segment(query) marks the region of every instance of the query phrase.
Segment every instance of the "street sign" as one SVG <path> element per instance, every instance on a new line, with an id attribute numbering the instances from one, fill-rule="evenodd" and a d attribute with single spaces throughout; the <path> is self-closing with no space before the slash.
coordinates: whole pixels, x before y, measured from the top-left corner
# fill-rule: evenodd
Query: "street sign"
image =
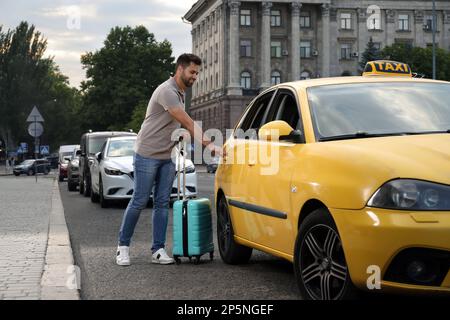
<path id="1" fill-rule="evenodd" d="M 29 122 L 45 122 L 44 119 L 38 110 L 36 106 L 35 105 L 28 117 L 26 121 Z"/>
<path id="2" fill-rule="evenodd" d="M 20 146 L 23 152 L 23 153 L 27 153 L 28 151 L 28 144 L 24 142 L 23 142 L 19 144 L 21 145 Z"/>
<path id="3" fill-rule="evenodd" d="M 49 153 L 49 146 L 47 145 L 42 145 L 44 146 L 40 146 L 40 154 L 43 155 L 48 155 Z"/>
<path id="4" fill-rule="evenodd" d="M 38 122 L 33 122 L 35 123 L 31 123 L 28 128 L 28 132 L 31 136 L 36 138 L 37 137 L 41 136 L 44 130 L 42 124 Z"/>

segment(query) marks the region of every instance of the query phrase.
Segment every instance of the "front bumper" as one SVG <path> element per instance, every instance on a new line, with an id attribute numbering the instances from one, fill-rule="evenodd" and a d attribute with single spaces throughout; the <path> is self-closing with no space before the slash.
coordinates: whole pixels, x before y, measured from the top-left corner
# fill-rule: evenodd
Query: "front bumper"
<path id="1" fill-rule="evenodd" d="M 415 212 L 388 210 L 373 208 L 366 208 L 359 210 L 330 209 L 340 235 L 344 250 L 347 263 L 353 283 L 361 289 L 368 289 L 368 283 L 373 280 L 374 270 L 380 270 L 381 289 L 388 291 L 435 292 L 450 293 L 450 264 L 445 265 L 446 257 L 450 257 L 450 212 L 446 211 L 438 212 Z M 392 270 L 398 263 L 399 258 L 407 251 L 431 252 L 439 252 L 443 255 L 444 266 L 439 268 L 440 280 L 437 284 L 427 285 L 410 282 L 400 279 L 399 272 L 406 271 L 401 268 L 395 272 L 396 277 L 392 276 Z M 410 262 L 404 262 L 406 266 Z"/>
<path id="2" fill-rule="evenodd" d="M 104 174 L 106 175 L 102 175 L 104 192 L 104 198 L 113 200 L 114 199 L 120 200 L 121 199 L 131 199 L 132 195 L 133 195 L 134 183 L 132 176 L 124 174 L 119 176 L 114 176 Z M 193 198 L 197 196 L 197 179 L 196 172 L 186 174 L 186 191 L 185 196 Z M 172 199 L 177 198 L 177 180 L 175 177 L 172 187 L 170 198 Z M 182 176 L 180 180 L 182 189 L 183 183 L 183 179 Z M 150 197 L 152 199 L 152 193 Z"/>

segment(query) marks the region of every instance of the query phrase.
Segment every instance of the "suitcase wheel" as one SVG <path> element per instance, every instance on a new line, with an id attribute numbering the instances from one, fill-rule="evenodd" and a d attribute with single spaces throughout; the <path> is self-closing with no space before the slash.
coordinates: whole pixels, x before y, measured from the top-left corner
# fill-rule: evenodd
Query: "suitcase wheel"
<path id="1" fill-rule="evenodd" d="M 182 262 L 181 261 L 179 257 L 178 256 L 174 256 L 175 263 L 178 265 Z"/>
<path id="2" fill-rule="evenodd" d="M 210 257 L 210 261 L 213 261 L 214 256 L 214 252 L 213 251 L 209 253 Z"/>
<path id="3" fill-rule="evenodd" d="M 200 263 L 200 256 L 195 256 L 194 264 L 197 265 Z"/>

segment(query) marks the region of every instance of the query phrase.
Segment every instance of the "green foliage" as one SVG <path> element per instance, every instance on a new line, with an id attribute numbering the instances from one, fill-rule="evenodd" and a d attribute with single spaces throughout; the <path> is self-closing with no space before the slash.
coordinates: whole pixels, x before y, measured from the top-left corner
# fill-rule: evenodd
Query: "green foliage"
<path id="1" fill-rule="evenodd" d="M 384 57 L 391 60 L 403 62 L 409 64 L 413 73 L 421 74 L 428 78 L 432 79 L 432 48 L 428 48 L 412 47 L 406 44 L 394 44 L 383 49 L 382 53 Z M 436 79 L 450 81 L 450 53 L 442 49 L 438 48 L 436 50 Z"/>
<path id="2" fill-rule="evenodd" d="M 373 42 L 372 37 L 370 37 L 370 39 L 368 43 L 367 44 L 366 49 L 362 55 L 360 63 L 360 67 L 362 71 L 364 68 L 367 62 L 381 59 L 381 52 L 375 46 Z"/>
<path id="3" fill-rule="evenodd" d="M 10 149 L 14 149 L 19 142 L 33 143 L 33 139 L 29 135 L 27 131 L 28 126 L 26 119 L 33 106 L 37 106 L 45 120 L 44 127 L 44 133 L 41 139 L 41 144 L 51 144 L 51 150 L 55 150 L 61 143 L 77 142 L 79 138 L 77 130 L 67 130 L 72 125 L 75 106 L 80 103 L 79 94 L 77 90 L 69 87 L 68 79 L 60 73 L 52 58 L 43 58 L 48 43 L 35 28 L 33 25 L 29 26 L 27 22 L 21 22 L 16 29 L 4 32 L 0 26 L 0 136 L 4 142 L 7 138 Z"/>
<path id="4" fill-rule="evenodd" d="M 112 29 L 104 42 L 104 46 L 99 51 L 88 53 L 81 57 L 81 62 L 86 72 L 87 81 L 82 83 L 83 107 L 80 113 L 81 124 L 84 130 L 124 130 L 132 126 L 137 132 L 142 122 L 148 100 L 157 86 L 166 80 L 174 70 L 174 66 L 171 45 L 167 40 L 158 43 L 153 35 L 143 26 L 132 28 L 128 26 L 123 28 L 116 27 Z"/>

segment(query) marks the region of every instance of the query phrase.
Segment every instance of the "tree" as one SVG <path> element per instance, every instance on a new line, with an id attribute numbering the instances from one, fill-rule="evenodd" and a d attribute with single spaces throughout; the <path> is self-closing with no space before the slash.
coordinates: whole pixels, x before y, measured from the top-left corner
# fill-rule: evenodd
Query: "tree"
<path id="1" fill-rule="evenodd" d="M 98 51 L 85 54 L 81 60 L 83 67 L 86 71 L 87 80 L 82 82 L 83 104 L 80 114 L 84 130 L 118 130 L 129 129 L 127 125 L 134 123 L 135 130 L 140 116 L 143 120 L 142 110 L 134 114 L 135 109 L 147 104 L 149 98 L 158 85 L 167 80 L 174 68 L 171 45 L 167 40 L 158 43 L 153 35 L 143 26 L 132 28 L 128 26 L 123 28 L 117 26 L 111 30 L 104 43 L 103 47 Z"/>
<path id="2" fill-rule="evenodd" d="M 380 60 L 381 58 L 381 54 L 380 50 L 376 48 L 374 43 L 372 39 L 372 37 L 370 37 L 369 41 L 367 44 L 366 49 L 362 55 L 361 61 L 360 62 L 360 66 L 361 70 L 364 70 L 365 66 L 369 61 Z"/>
<path id="3" fill-rule="evenodd" d="M 67 77 L 61 74 L 52 58 L 44 58 L 44 54 L 47 47 L 47 40 L 43 38 L 33 25 L 29 26 L 27 22 L 21 22 L 15 29 L 4 32 L 0 29 L 0 134 L 5 141 L 9 141 L 8 145 L 11 150 L 21 141 L 32 143 L 33 139 L 28 135 L 26 118 L 36 104 L 46 121 L 44 125 L 44 134 L 41 141 L 55 148 L 63 141 L 79 139 L 74 131 L 67 129 L 67 123 L 71 122 L 70 116 L 75 105 L 79 99 L 79 94 L 77 90 L 69 87 Z"/>
<path id="4" fill-rule="evenodd" d="M 413 47 L 407 44 L 394 44 L 391 46 L 385 47 L 382 52 L 385 57 L 389 59 L 406 63 L 411 67 L 412 72 L 423 75 L 427 78 L 432 78 L 432 48 Z M 436 78 L 439 80 L 443 80 L 450 81 L 450 53 L 440 48 L 436 49 L 436 63 L 437 69 Z"/>

